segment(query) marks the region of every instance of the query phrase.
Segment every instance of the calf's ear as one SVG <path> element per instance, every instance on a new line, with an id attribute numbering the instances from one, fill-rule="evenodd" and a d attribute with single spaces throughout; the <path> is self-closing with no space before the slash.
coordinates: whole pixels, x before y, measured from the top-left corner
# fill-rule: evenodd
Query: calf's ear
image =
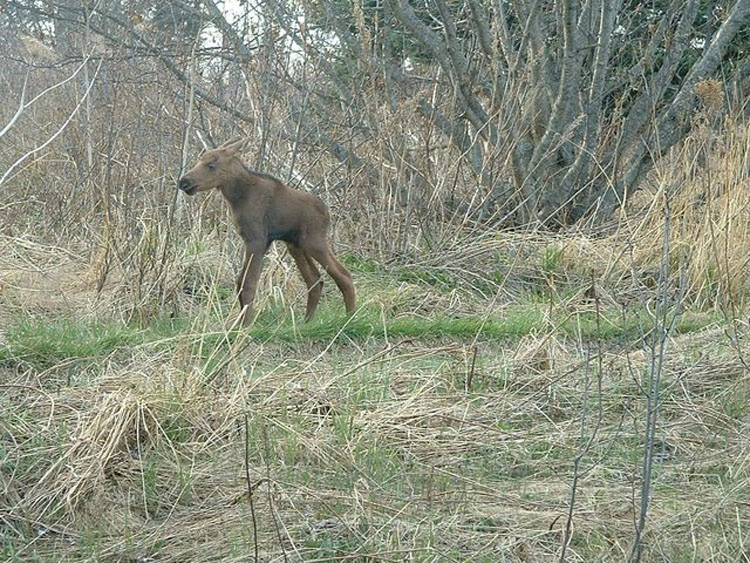
<path id="1" fill-rule="evenodd" d="M 247 138 L 235 138 L 221 145 L 219 148 L 225 155 L 229 157 L 233 156 L 243 149 L 246 144 L 248 140 Z"/>
<path id="2" fill-rule="evenodd" d="M 217 149 L 221 149 L 226 147 L 244 138 L 240 136 L 236 136 L 226 141 L 217 147 Z"/>

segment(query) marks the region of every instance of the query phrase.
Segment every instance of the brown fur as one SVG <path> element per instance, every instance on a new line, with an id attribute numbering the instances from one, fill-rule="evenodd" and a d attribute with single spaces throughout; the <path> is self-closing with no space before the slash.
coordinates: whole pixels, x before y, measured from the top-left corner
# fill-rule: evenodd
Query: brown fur
<path id="1" fill-rule="evenodd" d="M 217 188 L 229 204 L 235 225 L 245 244 L 245 260 L 237 283 L 243 326 L 253 321 L 252 307 L 261 270 L 263 256 L 272 242 L 279 239 L 285 242 L 303 277 L 308 289 L 306 312 L 306 321 L 312 317 L 318 305 L 322 290 L 321 276 L 313 260 L 317 261 L 334 280 L 343 295 L 346 311 L 351 314 L 355 308 L 355 291 L 350 274 L 331 252 L 327 234 L 330 219 L 325 205 L 317 196 L 290 188 L 274 177 L 249 171 L 235 154 L 244 146 L 245 140 L 228 141 L 218 148 L 204 153 L 194 168 L 179 180 L 179 188 L 189 195 Z"/>

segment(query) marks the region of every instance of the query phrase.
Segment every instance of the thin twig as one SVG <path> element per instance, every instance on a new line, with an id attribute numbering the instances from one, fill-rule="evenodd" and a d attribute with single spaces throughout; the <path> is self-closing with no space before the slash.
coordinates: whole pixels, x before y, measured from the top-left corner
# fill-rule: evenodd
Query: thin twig
<path id="1" fill-rule="evenodd" d="M 254 561 L 257 563 L 259 559 L 259 552 L 257 528 L 257 524 L 253 496 L 254 489 L 250 475 L 249 462 L 249 424 L 248 415 L 244 414 L 245 432 L 245 470 L 248 492 L 248 501 L 250 508 L 251 520 L 253 531 Z"/>
<path id="2" fill-rule="evenodd" d="M 264 461 L 266 468 L 266 479 L 268 483 L 267 493 L 269 505 L 269 507 L 279 543 L 280 548 L 281 548 L 284 561 L 288 563 L 288 557 L 285 548 L 281 532 L 274 508 L 272 494 L 272 484 L 270 462 L 270 448 L 265 424 L 262 428 L 264 448 L 265 452 Z"/>
<path id="3" fill-rule="evenodd" d="M 477 357 L 478 349 L 475 343 L 472 348 L 472 358 L 469 371 L 467 376 L 466 385 L 466 390 L 467 392 L 471 390 L 475 371 L 475 366 Z"/>

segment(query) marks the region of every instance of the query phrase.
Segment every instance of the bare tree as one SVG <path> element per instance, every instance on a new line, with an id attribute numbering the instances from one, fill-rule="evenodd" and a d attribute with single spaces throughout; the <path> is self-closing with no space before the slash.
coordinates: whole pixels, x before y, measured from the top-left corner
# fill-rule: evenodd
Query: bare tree
<path id="1" fill-rule="evenodd" d="M 279 146 L 299 156 L 300 146 L 325 150 L 346 168 L 349 179 L 360 174 L 365 184 L 387 191 L 404 222 L 413 223 L 426 213 L 436 213 L 448 221 L 470 217 L 497 223 L 569 224 L 585 217 L 605 218 L 639 186 L 653 162 L 685 136 L 696 101 L 695 84 L 741 60 L 740 33 L 750 18 L 750 0 L 711 2 L 663 0 L 647 5 L 623 0 L 513 0 L 475 0 L 414 3 L 405 0 L 313 1 L 301 5 L 283 0 L 243 4 L 242 12 L 228 14 L 212 1 L 173 0 L 137 19 L 113 3 L 102 2 L 89 10 L 78 6 L 10 0 L 8 10 L 29 22 L 52 21 L 68 29 L 84 29 L 126 56 L 152 58 L 162 64 L 181 87 L 195 92 L 196 124 L 212 140 L 215 132 L 203 118 L 209 106 L 224 115 L 223 129 L 250 128 L 258 135 L 256 164 L 263 167 Z M 436 146 L 449 143 L 439 149 L 452 165 L 435 175 Z M 215 38 L 195 45 L 195 38 Z M 200 72 L 189 70 L 193 60 Z M 402 130 L 394 136 L 393 123 Z"/>
<path id="2" fill-rule="evenodd" d="M 569 0 L 554 4 L 539 1 L 495 2 L 468 1 L 458 10 L 453 10 L 442 0 L 435 0 L 431 26 L 405 0 L 385 0 L 399 21 L 442 67 L 455 92 L 461 120 L 468 121 L 473 135 L 481 139 L 481 146 L 496 146 L 511 137 L 515 146 L 509 162 L 529 219 L 572 221 L 595 208 L 604 216 L 637 185 L 650 164 L 684 136 L 695 101 L 693 89 L 699 80 L 714 75 L 740 29 L 750 19 L 750 2 L 739 0 L 722 13 L 717 29 L 705 39 L 695 30 L 700 4 L 696 1 L 630 6 L 619 0 L 589 0 L 581 3 Z M 496 126 L 498 115 L 512 115 L 500 122 L 514 124 L 510 129 Z"/>

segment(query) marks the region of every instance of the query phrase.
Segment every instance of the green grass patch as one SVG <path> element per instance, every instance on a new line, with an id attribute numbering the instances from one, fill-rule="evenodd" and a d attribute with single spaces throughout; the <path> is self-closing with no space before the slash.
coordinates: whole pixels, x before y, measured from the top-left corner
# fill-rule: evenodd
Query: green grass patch
<path id="1" fill-rule="evenodd" d="M 132 346 L 174 335 L 185 325 L 184 320 L 158 319 L 143 327 L 110 321 L 76 321 L 65 318 L 46 320 L 22 318 L 8 328 L 5 335 L 6 345 L 0 347 L 0 362 L 27 363 L 39 369 L 45 369 L 69 360 L 96 360 L 107 356 L 118 349 Z"/>
<path id="2" fill-rule="evenodd" d="M 410 315 L 384 316 L 380 310 L 372 308 L 361 309 L 353 316 L 347 316 L 339 310 L 321 310 L 311 322 L 305 323 L 289 318 L 279 319 L 281 311 L 266 311 L 249 331 L 251 335 L 260 339 L 277 339 L 285 341 L 314 340 L 330 340 L 339 336 L 355 339 L 365 339 L 375 337 L 435 338 L 439 337 L 472 338 L 478 334 L 492 338 L 520 337 L 543 326 L 543 316 L 540 310 L 519 311 L 504 318 L 473 316 L 452 317 L 445 315 L 437 315 L 433 317 Z"/>
<path id="3" fill-rule="evenodd" d="M 443 289 L 452 289 L 456 287 L 460 284 L 460 280 L 456 277 L 451 275 L 444 270 L 436 268 L 413 266 L 396 269 L 395 276 L 398 281 L 431 286 Z"/>
<path id="4" fill-rule="evenodd" d="M 340 256 L 342 263 L 352 272 L 366 274 L 377 274 L 381 272 L 381 268 L 380 264 L 370 257 L 346 253 Z"/>
<path id="5" fill-rule="evenodd" d="M 261 339 L 278 339 L 283 341 L 318 340 L 332 340 L 338 336 L 354 339 L 380 338 L 384 336 L 421 339 L 442 338 L 470 339 L 477 336 L 493 339 L 519 338 L 534 333 L 547 333 L 557 331 L 564 336 L 588 338 L 598 337 L 606 340 L 640 337 L 651 328 L 644 324 L 644 316 L 633 312 L 623 315 L 619 311 L 602 313 L 599 317 L 593 312 L 585 312 L 569 315 L 562 311 L 549 315 L 548 305 L 534 303 L 509 309 L 505 315 L 467 315 L 454 317 L 442 314 L 429 317 L 408 314 L 384 315 L 379 309 L 371 308 L 360 309 L 355 315 L 348 317 L 338 309 L 322 309 L 309 324 L 290 317 L 281 310 L 269 307 L 250 330 L 250 336 Z M 715 323 L 717 319 L 710 315 L 684 315 L 679 318 L 675 329 L 677 333 L 695 332 Z"/>
<path id="6" fill-rule="evenodd" d="M 423 339 L 448 338 L 469 340 L 478 336 L 487 339 L 513 339 L 534 333 L 545 334 L 557 331 L 561 335 L 578 338 L 629 339 L 642 337 L 649 329 L 645 316 L 632 313 L 607 312 L 598 317 L 593 311 L 569 315 L 562 311 L 549 313 L 549 307 L 543 304 L 529 303 L 508 310 L 505 315 L 475 315 L 453 316 L 439 314 L 429 317 L 412 314 L 386 314 L 374 307 L 360 309 L 354 316 L 347 316 L 338 307 L 322 308 L 311 322 L 306 323 L 279 307 L 268 306 L 249 330 L 240 329 L 203 333 L 190 330 L 186 319 L 158 319 L 145 326 L 132 325 L 109 321 L 77 321 L 66 319 L 43 320 L 24 318 L 9 327 L 5 335 L 6 345 L 0 347 L 0 362 L 32 365 L 38 369 L 45 369 L 70 360 L 98 360 L 120 349 L 164 340 L 164 346 L 175 346 L 187 336 L 196 339 L 192 345 L 194 354 L 207 360 L 206 370 L 212 362 L 219 363 L 239 336 L 262 340 L 278 340 L 287 342 L 312 341 L 329 341 L 341 337 L 357 340 L 389 337 Z M 696 332 L 718 321 L 712 315 L 681 315 L 674 330 L 678 333 Z"/>
<path id="7" fill-rule="evenodd" d="M 77 322 L 62 319 L 50 322 L 23 318 L 6 333 L 7 347 L 1 354 L 7 358 L 15 358 L 42 369 L 50 367 L 68 359 L 79 358 L 88 358 L 93 359 L 105 356 L 118 347 L 124 346 L 132 342 L 134 331 L 121 324 L 97 322 L 93 323 Z"/>

